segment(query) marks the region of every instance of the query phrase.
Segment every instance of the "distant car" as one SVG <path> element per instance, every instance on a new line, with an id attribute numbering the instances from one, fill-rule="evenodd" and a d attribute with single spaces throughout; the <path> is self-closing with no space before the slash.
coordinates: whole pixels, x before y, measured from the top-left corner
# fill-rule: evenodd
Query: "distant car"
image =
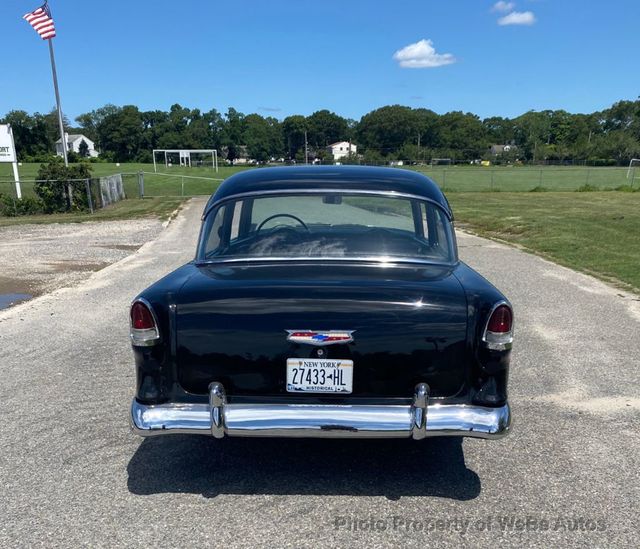
<path id="1" fill-rule="evenodd" d="M 452 212 L 444 195 L 433 181 L 418 173 L 398 168 L 332 167 L 269 168 L 244 171 L 225 180 L 205 207 L 196 258 L 143 291 L 131 304 L 131 334 L 137 374 L 136 391 L 131 410 L 133 430 L 143 436 L 177 433 L 208 434 L 214 436 L 336 437 L 398 437 L 463 436 L 495 439 L 508 433 L 511 417 L 506 393 L 513 334 L 513 312 L 508 300 L 480 275 L 458 259 Z"/>

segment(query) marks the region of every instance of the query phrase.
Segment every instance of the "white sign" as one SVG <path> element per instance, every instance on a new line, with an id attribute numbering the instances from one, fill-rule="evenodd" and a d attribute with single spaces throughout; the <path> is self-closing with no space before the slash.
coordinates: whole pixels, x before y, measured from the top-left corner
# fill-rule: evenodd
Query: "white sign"
<path id="1" fill-rule="evenodd" d="M 13 136 L 10 125 L 4 124 L 0 124 L 0 162 L 5 163 L 13 163 L 17 161 Z"/>

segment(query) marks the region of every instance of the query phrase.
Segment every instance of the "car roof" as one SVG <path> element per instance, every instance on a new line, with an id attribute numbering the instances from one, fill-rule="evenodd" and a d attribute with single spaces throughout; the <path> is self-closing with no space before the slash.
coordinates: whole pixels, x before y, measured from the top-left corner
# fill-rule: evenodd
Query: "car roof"
<path id="1" fill-rule="evenodd" d="M 433 180 L 419 172 L 399 168 L 359 166 L 296 166 L 294 167 L 277 167 L 250 169 L 237 173 L 225 180 L 210 199 L 205 210 L 205 215 L 216 204 L 235 196 L 250 193 L 255 194 L 279 192 L 342 189 L 347 190 L 377 192 L 392 192 L 416 196 L 439 204 L 452 218 L 450 207 L 443 193 Z"/>

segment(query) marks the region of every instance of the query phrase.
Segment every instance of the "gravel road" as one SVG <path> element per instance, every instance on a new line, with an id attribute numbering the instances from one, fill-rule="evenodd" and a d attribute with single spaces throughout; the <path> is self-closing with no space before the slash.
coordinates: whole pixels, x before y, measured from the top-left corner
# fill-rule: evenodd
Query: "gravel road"
<path id="1" fill-rule="evenodd" d="M 134 254 L 95 273 L 84 282 L 0 312 L 0 362 L 2 366 L 0 452 L 0 546 L 172 546 L 187 545 L 305 547 L 326 546 L 496 546 L 633 546 L 637 544 L 640 455 L 640 401 L 638 397 L 640 345 L 640 302 L 636 297 L 518 250 L 464 234 L 458 236 L 462 258 L 492 280 L 515 303 L 517 336 L 512 364 L 511 399 L 515 419 L 512 434 L 501 441 L 434 439 L 418 443 L 410 441 L 347 441 L 231 439 L 180 436 L 141 440 L 128 431 L 128 409 L 135 378 L 127 338 L 127 306 L 132 297 L 155 279 L 191 257 L 204 201 L 195 198 L 168 228 Z"/>
<path id="2" fill-rule="evenodd" d="M 16 301 L 27 299 L 60 288 L 71 286 L 86 279 L 88 272 L 99 270 L 126 257 L 147 241 L 156 237 L 162 229 L 162 222 L 155 219 L 140 219 L 135 220 L 33 225 L 23 225 L 0 227 L 0 309 Z"/>

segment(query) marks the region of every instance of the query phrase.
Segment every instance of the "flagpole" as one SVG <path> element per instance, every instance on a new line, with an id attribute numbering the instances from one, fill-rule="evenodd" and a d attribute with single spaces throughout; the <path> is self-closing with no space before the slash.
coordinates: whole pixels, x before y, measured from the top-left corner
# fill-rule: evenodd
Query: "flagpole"
<path id="1" fill-rule="evenodd" d="M 68 167 L 67 144 L 64 131 L 63 116 L 61 106 L 59 90 L 58 86 L 57 75 L 52 39 L 50 37 L 48 40 L 52 71 L 54 88 L 55 92 L 59 127 L 64 160 L 66 166 Z"/>

